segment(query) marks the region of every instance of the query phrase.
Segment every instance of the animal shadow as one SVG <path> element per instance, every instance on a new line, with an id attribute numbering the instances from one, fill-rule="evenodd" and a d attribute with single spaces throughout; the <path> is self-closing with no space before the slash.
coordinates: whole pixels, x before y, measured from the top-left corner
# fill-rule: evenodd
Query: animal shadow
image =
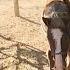
<path id="1" fill-rule="evenodd" d="M 3 60 L 11 57 L 15 59 L 15 60 L 19 60 L 17 61 L 13 61 L 13 63 L 16 67 L 16 70 L 20 70 L 19 69 L 20 64 L 25 64 L 30 65 L 30 66 L 38 69 L 39 70 L 44 70 L 44 67 L 42 66 L 46 65 L 48 68 L 49 64 L 47 57 L 46 52 L 43 51 L 33 47 L 34 46 L 28 45 L 26 44 L 21 42 L 15 41 L 14 41 L 10 38 L 7 38 L 1 35 L 0 37 L 1 37 L 5 40 L 13 42 L 16 42 L 16 43 L 11 45 L 7 48 L 3 47 L 0 48 L 0 54 L 1 54 L 6 57 L 4 57 L 4 58 L 0 56 L 0 61 L 2 59 Z M 3 70 L 9 67 L 10 66 L 6 66 L 2 65 L 0 66 L 0 70 Z M 15 50 L 16 54 L 11 55 L 10 53 L 12 53 L 12 49 L 15 48 L 17 49 Z M 6 50 L 7 52 L 7 53 L 5 52 Z M 8 51 L 9 51 L 10 52 L 8 52 Z"/>

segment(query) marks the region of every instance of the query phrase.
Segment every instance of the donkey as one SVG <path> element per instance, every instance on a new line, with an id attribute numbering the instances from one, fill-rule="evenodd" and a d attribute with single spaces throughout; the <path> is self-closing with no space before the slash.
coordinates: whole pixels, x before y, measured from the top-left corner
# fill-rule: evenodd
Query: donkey
<path id="1" fill-rule="evenodd" d="M 42 19 L 45 24 L 45 26 L 49 27 L 48 28 L 47 33 L 48 42 L 49 40 L 50 50 L 48 51 L 48 55 L 50 62 L 50 70 L 54 70 L 54 68 L 57 70 L 66 70 L 66 61 L 65 60 L 67 55 L 67 51 L 69 46 L 69 37 L 70 39 L 68 31 L 70 30 L 68 28 L 70 24 L 69 12 L 69 8 L 66 0 L 63 1 L 53 1 L 46 5 L 46 6 L 43 12 L 43 16 Z"/>

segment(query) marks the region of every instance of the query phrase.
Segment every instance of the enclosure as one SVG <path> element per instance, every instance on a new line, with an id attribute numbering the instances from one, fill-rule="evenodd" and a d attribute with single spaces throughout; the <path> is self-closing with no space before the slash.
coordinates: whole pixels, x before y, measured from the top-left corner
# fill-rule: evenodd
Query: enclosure
<path id="1" fill-rule="evenodd" d="M 41 23 L 43 23 L 41 17 L 42 19 L 42 12 L 44 7 L 47 2 L 48 4 L 48 0 L 18 0 L 19 2 L 19 9 L 20 17 L 16 17 L 14 11 L 14 0 L 0 0 L 0 70 L 49 70 L 49 64 L 47 54 L 47 50 L 48 52 L 49 46 L 48 41 L 45 35 L 44 36 L 44 32 L 41 27 Z"/>

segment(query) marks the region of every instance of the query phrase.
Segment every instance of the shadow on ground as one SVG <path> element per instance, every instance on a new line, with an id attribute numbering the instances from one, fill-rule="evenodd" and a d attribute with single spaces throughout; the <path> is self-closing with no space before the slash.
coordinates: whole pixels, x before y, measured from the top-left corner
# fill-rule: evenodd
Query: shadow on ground
<path id="1" fill-rule="evenodd" d="M 40 23 L 36 22 L 25 17 L 19 16 L 22 20 L 25 20 L 34 24 L 41 25 Z"/>
<path id="2" fill-rule="evenodd" d="M 19 61 L 15 63 L 16 67 L 16 70 L 20 69 L 19 68 L 19 65 L 22 63 L 28 64 L 32 67 L 34 67 L 38 69 L 39 70 L 44 70 L 43 67 L 45 65 L 47 65 L 48 67 L 49 62 L 48 64 L 48 60 L 45 52 L 33 47 L 33 46 L 28 45 L 24 43 L 12 40 L 11 38 L 7 38 L 1 35 L 0 36 L 1 38 L 7 41 L 16 42 L 16 43 L 9 46 L 9 48 L 0 48 L 0 53 L 4 55 L 5 56 L 7 57 L 3 58 L 0 58 L 1 59 L 5 59 L 9 57 L 11 57 Z M 13 55 L 9 55 L 3 52 L 4 50 L 8 50 L 13 47 L 13 46 L 17 48 L 16 50 L 16 54 L 12 56 Z M 4 66 L 6 67 L 0 66 L 0 70 L 2 70 L 8 67 L 10 66 Z"/>

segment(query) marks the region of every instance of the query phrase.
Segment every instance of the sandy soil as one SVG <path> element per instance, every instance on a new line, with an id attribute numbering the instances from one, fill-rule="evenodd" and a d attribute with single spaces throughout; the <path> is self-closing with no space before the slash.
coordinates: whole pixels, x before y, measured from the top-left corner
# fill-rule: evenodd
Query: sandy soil
<path id="1" fill-rule="evenodd" d="M 44 32 L 41 27 L 41 23 L 43 23 L 41 18 L 42 16 L 43 7 L 44 7 L 46 2 L 49 3 L 45 0 L 19 0 L 20 13 L 21 17 L 15 17 L 14 12 L 13 4 L 13 0 L 0 0 L 0 70 L 49 70 L 49 64 L 47 56 L 47 53 L 49 45 L 47 39 L 44 34 Z"/>

